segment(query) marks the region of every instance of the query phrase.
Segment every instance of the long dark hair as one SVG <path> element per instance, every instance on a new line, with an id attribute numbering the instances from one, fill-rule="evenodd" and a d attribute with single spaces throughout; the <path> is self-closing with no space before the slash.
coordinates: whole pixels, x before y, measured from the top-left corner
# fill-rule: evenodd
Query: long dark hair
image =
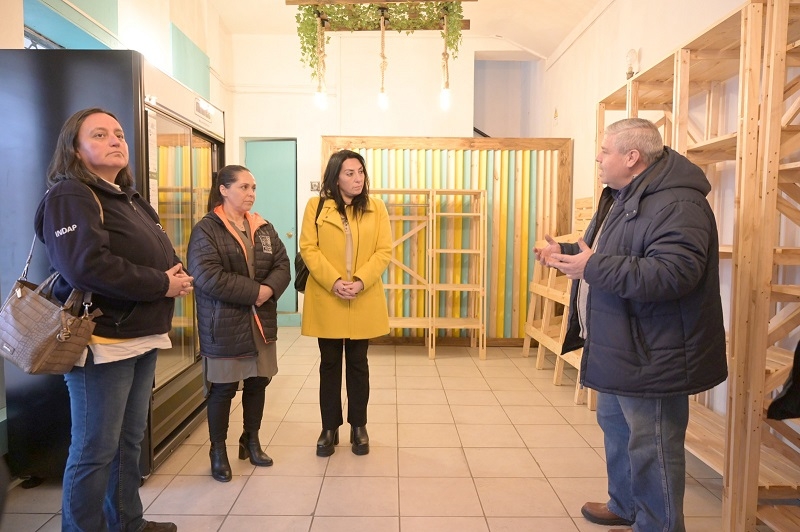
<path id="1" fill-rule="evenodd" d="M 106 114 L 118 121 L 117 117 L 112 112 L 97 107 L 84 109 L 73 114 L 63 125 L 57 141 L 55 150 L 47 171 L 47 185 L 48 189 L 60 181 L 71 179 L 76 179 L 88 184 L 97 182 L 102 179 L 87 168 L 82 160 L 77 156 L 79 131 L 86 118 L 94 114 Z M 132 187 L 134 182 L 130 167 L 127 165 L 119 171 L 114 182 L 121 187 Z"/>
<path id="2" fill-rule="evenodd" d="M 322 182 L 320 195 L 323 199 L 328 198 L 334 199 L 336 203 L 337 209 L 341 214 L 345 214 L 345 204 L 338 187 L 337 182 L 344 162 L 349 159 L 357 159 L 361 164 L 364 169 L 364 185 L 361 193 L 352 200 L 352 205 L 356 216 L 360 217 L 363 213 L 367 211 L 369 203 L 369 180 L 364 159 L 359 153 L 348 150 L 341 150 L 331 155 L 324 173 Z"/>
<path id="3" fill-rule="evenodd" d="M 207 206 L 207 211 L 212 211 L 218 206 L 223 204 L 224 200 L 220 192 L 219 187 L 221 185 L 228 189 L 238 180 L 238 176 L 240 172 L 250 172 L 249 168 L 239 165 L 226 165 L 216 173 L 212 175 L 212 184 L 209 195 Z"/>

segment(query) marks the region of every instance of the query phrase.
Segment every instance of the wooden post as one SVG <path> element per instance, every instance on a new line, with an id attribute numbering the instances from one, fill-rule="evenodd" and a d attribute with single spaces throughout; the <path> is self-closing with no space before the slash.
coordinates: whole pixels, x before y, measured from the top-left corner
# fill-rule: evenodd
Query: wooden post
<path id="1" fill-rule="evenodd" d="M 675 151 L 683 155 L 687 153 L 688 126 L 689 120 L 689 89 L 690 49 L 682 48 L 675 53 L 675 60 L 673 90 L 673 118 L 678 121 L 674 125 L 672 133 L 673 135 L 672 147 Z"/>
<path id="2" fill-rule="evenodd" d="M 723 477 L 723 529 L 731 531 L 750 531 L 755 529 L 760 453 L 760 424 L 763 395 L 764 368 L 769 300 L 769 284 L 772 268 L 772 241 L 759 235 L 773 235 L 770 231 L 762 232 L 762 219 L 767 215 L 762 196 L 766 179 L 759 170 L 758 153 L 759 86 L 763 11 L 763 5 L 753 2 L 742 9 L 740 68 L 739 122 L 736 165 L 736 195 L 738 202 L 734 231 L 732 312 L 730 327 L 730 365 L 729 369 L 725 465 Z M 773 54 L 780 43 L 773 30 L 768 61 L 773 64 Z M 764 101 L 765 111 L 771 108 L 771 102 Z M 767 78 L 774 76 L 775 72 L 769 72 Z M 784 22 L 783 44 L 786 38 Z"/>

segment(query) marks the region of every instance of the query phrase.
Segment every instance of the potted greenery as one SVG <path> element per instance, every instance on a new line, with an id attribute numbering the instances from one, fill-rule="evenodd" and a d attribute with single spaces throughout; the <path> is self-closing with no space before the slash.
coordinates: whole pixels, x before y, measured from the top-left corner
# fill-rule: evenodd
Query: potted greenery
<path id="1" fill-rule="evenodd" d="M 348 31 L 379 30 L 382 9 L 385 14 L 388 29 L 409 34 L 417 30 L 433 30 L 441 28 L 443 19 L 447 22 L 447 32 L 440 30 L 445 41 L 445 46 L 450 55 L 455 59 L 461 40 L 461 33 L 463 16 L 461 3 L 457 1 L 433 1 L 427 2 L 381 4 L 350 4 L 299 6 L 296 17 L 298 34 L 301 47 L 301 60 L 312 69 L 312 77 L 318 73 L 318 16 L 325 20 L 325 31 Z"/>

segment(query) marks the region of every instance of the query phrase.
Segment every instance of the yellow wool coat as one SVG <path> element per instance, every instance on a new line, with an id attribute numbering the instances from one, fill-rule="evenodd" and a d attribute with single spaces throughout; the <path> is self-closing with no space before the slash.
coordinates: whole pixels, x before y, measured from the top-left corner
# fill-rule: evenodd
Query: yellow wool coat
<path id="1" fill-rule="evenodd" d="M 352 300 L 342 300 L 333 293 L 333 285 L 339 278 L 346 279 L 345 247 L 344 227 L 334 200 L 326 199 L 314 228 L 314 220 L 320 197 L 310 198 L 306 206 L 299 241 L 301 255 L 310 272 L 305 291 L 301 331 L 303 335 L 322 338 L 368 339 L 388 334 L 389 328 L 387 304 L 381 277 L 391 258 L 392 238 L 387 209 L 381 199 L 370 197 L 367 211 L 359 218 L 354 218 L 349 206 L 347 213 L 353 241 L 353 277 L 362 280 L 365 289 Z"/>

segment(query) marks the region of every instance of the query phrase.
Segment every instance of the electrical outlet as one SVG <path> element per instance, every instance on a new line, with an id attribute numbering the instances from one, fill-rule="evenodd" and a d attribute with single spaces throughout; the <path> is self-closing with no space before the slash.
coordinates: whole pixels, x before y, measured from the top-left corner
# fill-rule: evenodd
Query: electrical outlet
<path id="1" fill-rule="evenodd" d="M 320 191 L 320 182 L 318 181 L 312 181 L 310 184 L 310 190 L 313 191 Z"/>

